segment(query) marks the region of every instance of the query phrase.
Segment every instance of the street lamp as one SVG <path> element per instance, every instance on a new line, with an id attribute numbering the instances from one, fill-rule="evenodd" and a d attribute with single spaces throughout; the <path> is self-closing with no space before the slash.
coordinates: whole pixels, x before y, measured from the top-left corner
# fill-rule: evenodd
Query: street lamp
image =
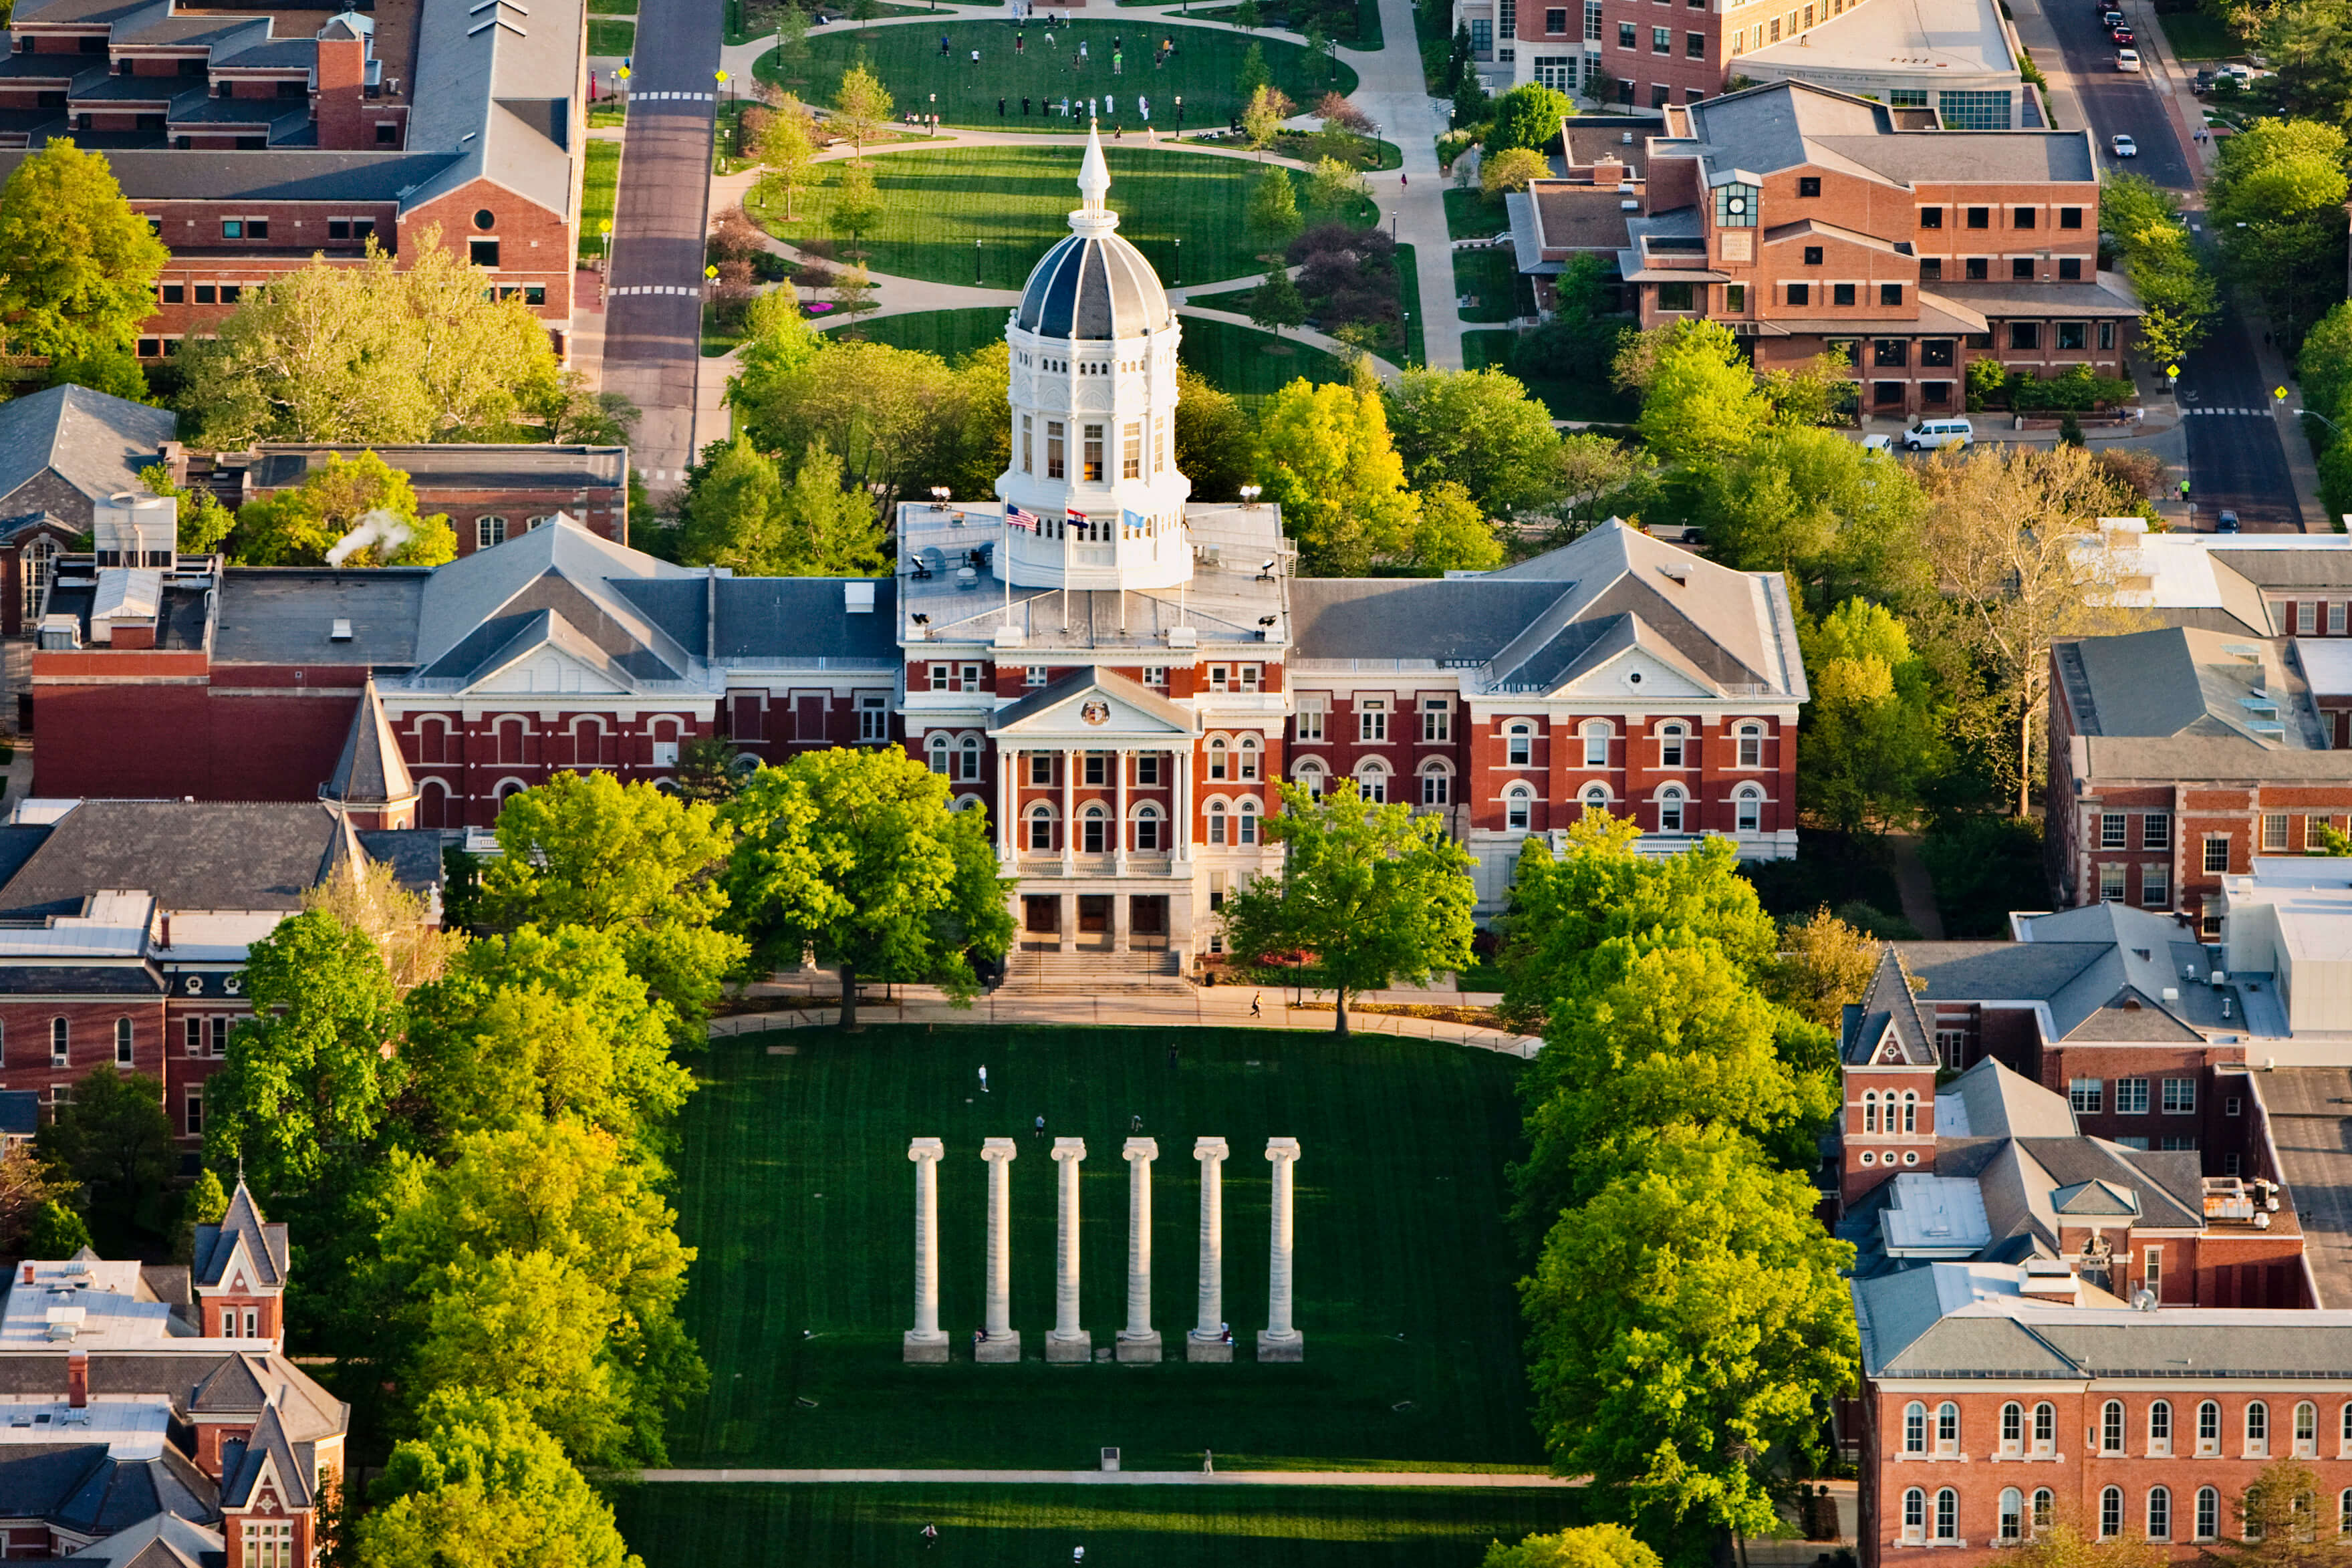
<path id="1" fill-rule="evenodd" d="M 1257 498 L 1262 492 L 1262 486 L 1252 484 L 1240 486 L 1238 492 L 1244 507 L 1254 507 Z"/>
<path id="2" fill-rule="evenodd" d="M 1180 93 L 1174 96 L 1174 105 L 1176 112 L 1176 135 L 1181 138 L 1183 117 L 1183 98 Z"/>
<path id="3" fill-rule="evenodd" d="M 982 240 L 975 237 L 975 271 L 974 287 L 982 286 Z"/>
<path id="4" fill-rule="evenodd" d="M 1174 239 L 1175 252 L 1171 287 L 1181 286 L 1181 240 L 1180 236 Z"/>

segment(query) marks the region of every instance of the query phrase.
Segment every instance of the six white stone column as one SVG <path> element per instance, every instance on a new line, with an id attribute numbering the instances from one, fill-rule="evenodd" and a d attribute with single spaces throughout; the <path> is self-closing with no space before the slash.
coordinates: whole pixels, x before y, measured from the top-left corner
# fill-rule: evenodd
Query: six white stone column
<path id="1" fill-rule="evenodd" d="M 1230 1152 L 1225 1140 L 1220 1137 L 1197 1137 L 1193 1156 L 1201 1166 L 1198 1310 L 1196 1325 L 1187 1337 L 1187 1360 L 1191 1362 L 1225 1363 L 1232 1361 L 1232 1346 L 1224 1332 L 1222 1301 L 1222 1164 Z"/>
<path id="2" fill-rule="evenodd" d="M 1293 1323 L 1293 1170 L 1300 1155 L 1300 1146 L 1294 1137 L 1269 1138 L 1265 1157 L 1273 1164 L 1270 1225 L 1268 1326 L 1258 1333 L 1258 1359 L 1262 1362 L 1296 1362 L 1303 1359 L 1303 1336 Z"/>
<path id="3" fill-rule="evenodd" d="M 1126 1327 L 1116 1336 L 1116 1357 L 1122 1363 L 1158 1363 L 1162 1357 L 1161 1335 L 1151 1327 L 1151 1167 L 1159 1153 L 1156 1141 L 1146 1136 L 1128 1139 L 1122 1152 L 1130 1170 L 1129 1231 Z"/>
<path id="4" fill-rule="evenodd" d="M 982 1363 L 1013 1363 L 1020 1360 L 1020 1335 L 1010 1327 L 1010 1286 L 1009 1241 L 1011 1224 L 1008 1165 L 1018 1156 L 1018 1144 L 1011 1138 L 984 1139 L 981 1156 L 990 1165 L 986 1232 L 987 1249 L 983 1337 L 976 1348 L 976 1359 Z"/>
<path id="5" fill-rule="evenodd" d="M 908 1155 L 916 1167 L 914 1328 L 904 1335 L 903 1358 L 908 1363 L 945 1363 L 949 1358 L 949 1337 L 939 1326 L 939 1261 L 937 1210 L 937 1170 L 944 1152 L 940 1138 L 913 1138 Z"/>
<path id="6" fill-rule="evenodd" d="M 1083 1139 L 1062 1137 L 1055 1139 L 1051 1154 L 1058 1168 L 1057 1202 L 1055 1325 L 1047 1337 L 1048 1363 L 1076 1363 L 1092 1360 L 1091 1335 L 1080 1326 L 1080 1166 L 1087 1152 Z"/>

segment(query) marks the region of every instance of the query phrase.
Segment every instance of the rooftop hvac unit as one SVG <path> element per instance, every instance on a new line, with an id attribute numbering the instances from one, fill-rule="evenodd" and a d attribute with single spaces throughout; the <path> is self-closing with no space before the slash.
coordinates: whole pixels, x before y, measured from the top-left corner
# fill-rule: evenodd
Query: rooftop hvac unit
<path id="1" fill-rule="evenodd" d="M 352 621 L 345 618 L 336 618 L 331 622 L 330 641 L 347 642 L 353 639 Z"/>
<path id="2" fill-rule="evenodd" d="M 1638 212 L 1640 208 L 1640 204 L 1638 200 L 1627 198 L 1620 201 L 1621 212 L 1631 213 Z"/>
<path id="3" fill-rule="evenodd" d="M 1633 133 L 1630 129 L 1621 132 L 1621 145 L 1632 145 L 1634 140 Z"/>

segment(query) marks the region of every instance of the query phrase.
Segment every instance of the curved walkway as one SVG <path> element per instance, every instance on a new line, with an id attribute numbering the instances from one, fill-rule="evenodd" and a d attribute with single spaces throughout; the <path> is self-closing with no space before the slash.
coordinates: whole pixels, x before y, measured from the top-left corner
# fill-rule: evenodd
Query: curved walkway
<path id="1" fill-rule="evenodd" d="M 740 1469 L 653 1469 L 635 1473 L 638 1480 L 658 1484 L 991 1484 L 1113 1486 L 1244 1486 L 1521 1489 L 1574 1488 L 1588 1485 L 1586 1478 L 1562 1478 L 1541 1472 L 1441 1471 L 1144 1471 L 977 1469 L 743 1468 Z"/>

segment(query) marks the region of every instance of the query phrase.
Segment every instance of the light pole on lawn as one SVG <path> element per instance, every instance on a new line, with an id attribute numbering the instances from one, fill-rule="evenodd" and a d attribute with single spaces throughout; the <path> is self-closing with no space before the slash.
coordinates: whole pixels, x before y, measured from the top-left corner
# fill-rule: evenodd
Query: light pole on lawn
<path id="1" fill-rule="evenodd" d="M 976 288 L 982 286 L 982 264 L 983 241 L 980 238 L 975 238 L 975 270 L 974 284 Z"/>
<path id="2" fill-rule="evenodd" d="M 1171 281 L 1171 287 L 1181 286 L 1181 240 L 1180 236 L 1174 239 L 1174 253 L 1173 278 Z"/>

